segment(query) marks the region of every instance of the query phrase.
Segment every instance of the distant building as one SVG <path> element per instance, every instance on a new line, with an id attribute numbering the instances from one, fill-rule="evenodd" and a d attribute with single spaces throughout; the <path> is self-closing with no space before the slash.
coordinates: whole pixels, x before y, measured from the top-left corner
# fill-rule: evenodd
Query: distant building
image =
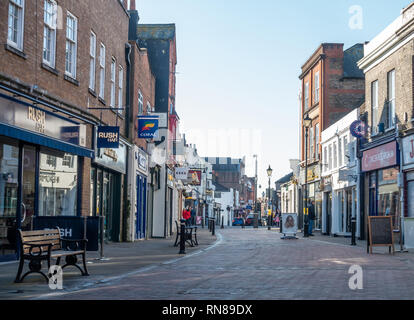
<path id="1" fill-rule="evenodd" d="M 241 193 L 241 180 L 244 175 L 245 169 L 245 159 L 220 158 L 216 157 L 211 158 L 206 156 L 205 160 L 211 164 L 213 169 L 213 182 L 218 183 L 227 188 L 231 188 Z"/>

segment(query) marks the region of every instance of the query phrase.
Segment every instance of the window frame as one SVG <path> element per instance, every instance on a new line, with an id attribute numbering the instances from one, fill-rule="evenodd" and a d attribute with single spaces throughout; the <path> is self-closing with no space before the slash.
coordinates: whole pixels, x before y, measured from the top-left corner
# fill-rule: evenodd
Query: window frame
<path id="1" fill-rule="evenodd" d="M 100 45 L 99 65 L 99 97 L 103 99 L 104 99 L 105 93 L 105 86 L 106 74 L 105 76 L 106 70 L 106 66 L 105 68 L 106 60 L 106 48 L 105 46 L 102 42 Z"/>
<path id="2" fill-rule="evenodd" d="M 387 125 L 387 129 L 391 129 L 394 128 L 396 123 L 395 118 L 396 114 L 395 105 L 395 97 L 396 85 L 395 68 L 387 73 Z M 391 83 L 391 87 L 390 84 L 390 77 L 392 74 Z M 391 90 L 392 92 L 389 91 Z"/>
<path id="3" fill-rule="evenodd" d="M 142 93 L 140 89 L 138 91 L 138 114 L 141 115 L 143 114 L 144 110 L 143 111 L 144 105 L 144 101 Z"/>
<path id="4" fill-rule="evenodd" d="M 119 107 L 118 112 L 120 114 L 124 113 L 122 112 L 124 111 L 120 108 L 123 108 L 123 96 L 124 78 L 124 70 L 123 66 L 119 65 L 118 72 L 119 73 L 118 78 L 118 109 Z"/>
<path id="5" fill-rule="evenodd" d="M 44 15 L 43 24 L 44 22 L 43 35 L 43 45 L 42 58 L 42 62 L 52 68 L 55 68 L 56 64 L 56 46 L 57 24 L 57 5 L 56 1 L 52 0 L 44 0 L 43 2 L 44 6 L 43 11 Z M 50 3 L 52 7 L 52 26 L 46 20 L 46 2 Z M 47 29 L 49 30 L 51 35 L 54 37 L 50 39 L 51 48 L 45 48 L 45 33 Z M 50 51 L 50 61 L 45 58 L 45 49 Z"/>
<path id="6" fill-rule="evenodd" d="M 319 132 L 320 128 L 319 127 L 319 123 L 316 123 L 315 126 L 315 150 L 314 155 L 315 153 L 315 159 L 319 160 L 319 142 L 320 144 L 319 137 Z"/>
<path id="7" fill-rule="evenodd" d="M 116 100 L 116 75 L 117 67 L 116 69 L 117 64 L 116 62 L 116 58 L 112 56 L 111 60 L 110 87 L 110 95 L 111 93 L 110 100 L 110 106 L 113 108 L 115 108 Z"/>
<path id="8" fill-rule="evenodd" d="M 314 94 L 315 96 L 315 103 L 318 103 L 320 100 L 320 81 L 319 72 L 318 70 L 315 74 L 314 78 L 315 90 Z M 317 82 L 316 80 L 317 78 Z"/>
<path id="9" fill-rule="evenodd" d="M 306 83 L 305 81 L 305 85 L 304 92 L 305 90 L 304 99 L 304 109 L 307 110 L 309 109 L 309 81 L 307 81 Z"/>
<path id="10" fill-rule="evenodd" d="M 90 46 L 89 55 L 90 57 L 89 62 L 90 60 L 89 69 L 89 88 L 94 91 L 95 91 L 96 87 L 96 58 L 97 38 L 95 33 L 91 30 L 90 37 Z M 94 41 L 92 47 L 92 40 Z M 93 53 L 92 51 L 93 48 Z"/>
<path id="11" fill-rule="evenodd" d="M 78 36 L 78 21 L 77 17 L 72 14 L 71 12 L 67 11 L 66 24 L 66 31 L 65 52 L 65 74 L 70 77 L 74 79 L 76 79 L 77 73 L 77 58 Z M 67 70 L 68 57 L 68 43 L 69 43 L 69 45 L 73 45 L 73 54 L 71 58 L 72 58 L 70 62 L 72 67 L 70 71 Z M 74 22 L 74 28 L 73 33 L 74 39 L 72 39 L 68 38 L 68 22 L 71 18 Z"/>
<path id="12" fill-rule="evenodd" d="M 16 4 L 16 0 L 9 0 L 8 12 L 7 17 L 7 44 L 20 51 L 23 52 L 24 48 L 24 27 L 25 7 L 25 0 L 21 0 L 22 4 L 21 5 L 17 3 Z M 10 6 L 13 5 L 17 7 L 17 8 L 21 10 L 21 17 L 20 15 L 21 20 L 18 26 L 19 29 L 17 35 L 17 42 L 15 42 L 11 39 L 9 38 L 10 18 Z"/>
<path id="13" fill-rule="evenodd" d="M 376 81 L 371 82 L 371 112 L 372 130 L 372 134 L 375 135 L 378 133 L 378 127 L 379 123 L 378 114 L 378 80 L 374 80 Z"/>

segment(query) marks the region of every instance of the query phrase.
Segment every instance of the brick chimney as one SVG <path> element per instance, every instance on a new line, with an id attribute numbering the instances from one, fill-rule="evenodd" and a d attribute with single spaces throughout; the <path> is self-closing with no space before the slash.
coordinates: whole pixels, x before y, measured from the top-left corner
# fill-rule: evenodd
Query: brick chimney
<path id="1" fill-rule="evenodd" d="M 130 0 L 130 9 L 128 10 L 136 10 L 136 1 L 134 0 Z"/>

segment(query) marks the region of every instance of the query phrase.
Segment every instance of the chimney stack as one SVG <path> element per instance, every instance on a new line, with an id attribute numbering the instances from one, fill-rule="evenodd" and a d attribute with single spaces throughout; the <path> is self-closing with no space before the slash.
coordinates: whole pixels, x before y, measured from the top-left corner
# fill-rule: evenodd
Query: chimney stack
<path id="1" fill-rule="evenodd" d="M 130 10 L 136 10 L 136 4 L 135 0 L 130 0 Z"/>

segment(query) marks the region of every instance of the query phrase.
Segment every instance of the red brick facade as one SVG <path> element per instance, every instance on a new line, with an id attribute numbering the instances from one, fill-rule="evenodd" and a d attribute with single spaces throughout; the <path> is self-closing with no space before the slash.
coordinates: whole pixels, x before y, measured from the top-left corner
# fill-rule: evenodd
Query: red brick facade
<path id="1" fill-rule="evenodd" d="M 55 68 L 51 68 L 43 63 L 44 1 L 24 0 L 23 48 L 20 52 L 7 44 L 9 1 L 5 0 L 0 2 L 0 58 L 0 83 L 4 85 L 29 95 L 98 123 L 101 117 L 104 124 L 109 125 L 119 124 L 121 135 L 125 135 L 124 117 L 125 111 L 119 117 L 115 111 L 107 109 L 102 112 L 95 110 L 88 110 L 88 107 L 109 107 L 111 87 L 111 62 L 113 58 L 116 62 L 115 83 L 115 107 L 119 107 L 118 103 L 119 87 L 119 70 L 123 70 L 123 95 L 121 108 L 125 106 L 127 84 L 125 54 L 125 45 L 128 41 L 128 33 L 129 15 L 121 1 L 107 0 L 85 0 L 79 1 L 61 0 L 57 1 L 57 18 L 56 41 Z M 76 75 L 74 79 L 65 75 L 66 27 L 68 12 L 77 19 L 77 28 Z M 81 215 L 90 215 L 90 177 L 91 159 L 85 158 L 81 160 L 82 170 L 82 192 Z M 102 42 L 105 46 L 105 94 L 104 99 L 98 99 L 97 94 L 99 87 L 99 49 Z M 95 32 L 96 38 L 95 90 L 89 90 L 90 70 L 90 42 L 91 32 Z M 86 135 L 86 147 L 92 148 L 92 125 L 88 125 Z"/>
<path id="2" fill-rule="evenodd" d="M 342 117 L 363 103 L 365 95 L 365 91 L 364 78 L 346 74 L 344 56 L 343 44 L 333 44 L 325 43 L 319 47 L 302 67 L 301 82 L 301 119 L 308 115 L 312 119 L 313 143 L 310 143 L 311 133 L 309 129 L 308 146 L 308 158 L 311 162 L 318 161 L 321 152 L 320 148 L 321 132 L 337 121 Z M 301 125 L 301 160 L 305 161 L 305 130 L 302 120 Z M 317 81 L 316 76 L 319 72 L 319 94 L 315 91 Z M 308 84 L 308 99 L 306 99 L 306 84 Z M 309 149 L 313 144 L 313 150 Z M 304 100 L 308 101 L 307 106 Z M 317 95 L 319 95 L 319 100 L 317 99 Z"/>

